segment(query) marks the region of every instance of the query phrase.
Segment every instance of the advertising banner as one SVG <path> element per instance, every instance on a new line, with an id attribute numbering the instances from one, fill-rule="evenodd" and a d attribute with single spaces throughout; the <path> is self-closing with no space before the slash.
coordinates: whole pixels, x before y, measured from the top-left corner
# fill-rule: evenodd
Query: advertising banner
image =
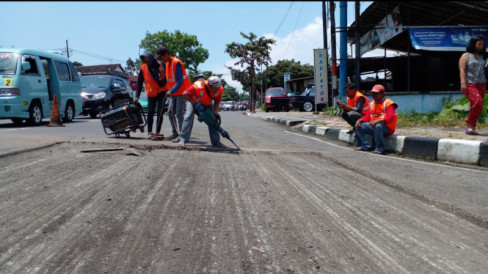
<path id="1" fill-rule="evenodd" d="M 437 28 L 423 28 L 412 27 L 408 29 L 413 48 L 420 50 L 441 51 L 466 51 L 466 46 L 473 35 L 481 35 L 484 37 L 488 37 L 488 28 L 465 28 L 459 27 Z"/>
<path id="2" fill-rule="evenodd" d="M 322 103 L 328 103 L 328 84 L 327 61 L 327 49 L 314 49 L 314 73 L 315 95 L 315 104 Z"/>

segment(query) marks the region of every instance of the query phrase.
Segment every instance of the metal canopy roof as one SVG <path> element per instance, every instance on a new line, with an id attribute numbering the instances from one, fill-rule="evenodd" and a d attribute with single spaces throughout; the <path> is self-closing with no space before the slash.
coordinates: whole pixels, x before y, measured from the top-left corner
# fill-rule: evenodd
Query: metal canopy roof
<path id="1" fill-rule="evenodd" d="M 488 1 L 375 1 L 360 15 L 359 22 L 359 29 L 360 37 L 372 29 L 384 18 L 393 11 L 395 7 L 399 6 L 402 26 L 406 27 L 411 26 L 488 26 Z M 381 47 L 393 50 L 408 52 L 406 51 L 428 54 L 426 51 L 421 51 L 417 50 L 412 47 L 408 31 L 405 31 L 400 34 L 385 42 Z M 354 44 L 356 25 L 355 21 L 348 27 L 348 41 Z"/>

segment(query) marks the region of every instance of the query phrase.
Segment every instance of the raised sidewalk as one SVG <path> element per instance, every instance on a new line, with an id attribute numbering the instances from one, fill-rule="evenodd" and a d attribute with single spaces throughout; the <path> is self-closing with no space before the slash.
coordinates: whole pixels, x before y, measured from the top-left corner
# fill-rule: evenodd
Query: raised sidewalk
<path id="1" fill-rule="evenodd" d="M 458 163 L 483 166 L 488 166 L 488 130 L 476 130 L 481 134 L 477 136 L 472 136 L 464 134 L 464 129 L 458 128 L 398 128 L 394 134 L 385 138 L 385 147 L 386 151 L 423 159 L 454 162 Z M 322 114 L 318 114 L 299 112 L 277 112 L 267 113 L 257 110 L 255 114 L 247 113 L 249 115 L 259 117 L 265 120 L 278 123 L 290 127 L 295 127 L 305 133 L 321 136 L 332 139 L 346 142 L 350 144 L 357 145 L 357 138 L 355 134 L 346 134 L 352 128 L 340 117 L 327 117 Z"/>

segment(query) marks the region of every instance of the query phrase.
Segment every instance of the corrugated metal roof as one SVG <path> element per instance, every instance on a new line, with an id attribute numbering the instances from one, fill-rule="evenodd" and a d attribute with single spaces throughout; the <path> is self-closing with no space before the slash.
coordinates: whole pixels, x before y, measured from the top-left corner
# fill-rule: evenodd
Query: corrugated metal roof
<path id="1" fill-rule="evenodd" d="M 395 7 L 399 6 L 402 25 L 407 26 L 488 26 L 488 1 L 375 1 L 360 15 L 358 27 L 361 37 L 373 28 L 384 18 L 392 12 Z M 395 50 L 417 52 L 411 45 L 410 38 L 406 30 L 385 43 L 386 48 Z M 353 22 L 348 29 L 348 42 L 354 43 L 355 32 L 357 23 Z"/>

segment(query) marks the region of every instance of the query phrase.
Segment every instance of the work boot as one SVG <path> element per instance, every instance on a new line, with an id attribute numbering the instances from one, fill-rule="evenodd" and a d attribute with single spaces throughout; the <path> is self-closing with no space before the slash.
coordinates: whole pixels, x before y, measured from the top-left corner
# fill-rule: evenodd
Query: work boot
<path id="1" fill-rule="evenodd" d="M 220 148 L 225 148 L 223 149 L 227 148 L 229 148 L 222 143 L 220 142 L 218 143 L 213 145 L 213 147 Z"/>

